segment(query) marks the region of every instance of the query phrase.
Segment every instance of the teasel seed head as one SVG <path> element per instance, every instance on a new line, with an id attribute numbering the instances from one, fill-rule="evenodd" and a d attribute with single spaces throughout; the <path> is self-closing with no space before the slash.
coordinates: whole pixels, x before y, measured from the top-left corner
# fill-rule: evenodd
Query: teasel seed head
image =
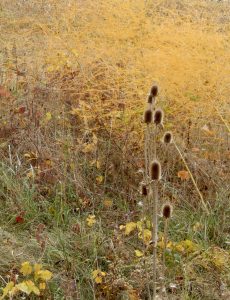
<path id="1" fill-rule="evenodd" d="M 160 180 L 161 178 L 161 167 L 160 163 L 156 160 L 155 160 L 151 162 L 150 167 L 150 176 L 151 180 Z"/>
<path id="2" fill-rule="evenodd" d="M 150 109 L 146 109 L 144 113 L 144 123 L 148 124 L 152 122 L 153 114 L 152 110 Z"/>
<path id="3" fill-rule="evenodd" d="M 171 204 L 169 203 L 167 203 L 163 205 L 162 212 L 163 217 L 167 219 L 171 218 L 173 209 Z"/>
<path id="4" fill-rule="evenodd" d="M 163 141 L 166 145 L 167 144 L 171 143 L 173 139 L 173 136 L 171 132 L 167 132 L 164 134 Z"/>
<path id="5" fill-rule="evenodd" d="M 148 195 L 148 191 L 147 187 L 145 183 L 142 183 L 141 186 L 141 195 L 143 196 L 147 196 Z"/>
<path id="6" fill-rule="evenodd" d="M 154 97 L 156 97 L 158 93 L 158 87 L 155 83 L 151 88 L 150 90 L 150 94 Z"/>
<path id="7" fill-rule="evenodd" d="M 153 120 L 156 125 L 162 125 L 163 123 L 163 119 L 164 115 L 162 110 L 161 109 L 157 109 L 154 114 L 154 120 Z"/>
<path id="8" fill-rule="evenodd" d="M 154 103 L 154 97 L 150 94 L 149 94 L 147 99 L 147 103 L 152 104 Z"/>

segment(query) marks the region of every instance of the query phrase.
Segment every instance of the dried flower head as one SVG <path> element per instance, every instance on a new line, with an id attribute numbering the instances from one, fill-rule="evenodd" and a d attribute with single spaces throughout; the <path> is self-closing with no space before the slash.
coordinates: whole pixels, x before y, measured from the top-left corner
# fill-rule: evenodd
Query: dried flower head
<path id="1" fill-rule="evenodd" d="M 160 163 L 156 160 L 154 160 L 150 165 L 150 176 L 151 180 L 160 180 L 161 176 L 161 167 Z"/>
<path id="2" fill-rule="evenodd" d="M 172 209 L 173 211 L 171 204 L 169 203 L 167 203 L 163 205 L 162 212 L 163 217 L 167 219 L 170 218 L 171 218 L 172 214 Z"/>
<path id="3" fill-rule="evenodd" d="M 171 143 L 173 139 L 173 136 L 171 132 L 167 132 L 164 134 L 163 141 L 166 145 L 167 144 Z"/>
<path id="4" fill-rule="evenodd" d="M 154 100 L 155 100 L 153 96 L 150 94 L 149 94 L 147 98 L 147 103 L 152 104 L 154 104 Z"/>
<path id="5" fill-rule="evenodd" d="M 158 125 L 163 123 L 163 111 L 161 109 L 157 109 L 155 112 L 154 117 L 154 122 L 157 126 Z"/>
<path id="6" fill-rule="evenodd" d="M 153 114 L 153 113 L 151 109 L 146 109 L 144 113 L 144 123 L 147 123 L 148 124 L 152 122 Z"/>
<path id="7" fill-rule="evenodd" d="M 150 94 L 154 97 L 156 97 L 158 93 L 158 87 L 155 83 L 151 88 L 150 90 Z"/>
<path id="8" fill-rule="evenodd" d="M 141 195 L 146 196 L 148 195 L 148 192 L 146 184 L 142 183 L 141 186 Z"/>

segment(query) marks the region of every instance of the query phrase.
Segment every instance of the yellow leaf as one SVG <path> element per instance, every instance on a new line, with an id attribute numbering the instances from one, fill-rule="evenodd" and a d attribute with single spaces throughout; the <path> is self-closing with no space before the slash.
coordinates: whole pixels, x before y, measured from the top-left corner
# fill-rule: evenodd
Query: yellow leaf
<path id="1" fill-rule="evenodd" d="M 96 221 L 95 217 L 96 219 L 95 215 L 89 215 L 86 220 L 88 226 L 91 227 L 96 223 Z"/>
<path id="2" fill-rule="evenodd" d="M 103 203 L 106 209 L 107 208 L 111 208 L 113 205 L 113 201 L 109 199 L 105 199 Z"/>
<path id="3" fill-rule="evenodd" d="M 99 276 L 95 278 L 95 282 L 98 284 L 102 283 L 102 277 Z"/>
<path id="4" fill-rule="evenodd" d="M 101 164 L 100 161 L 96 160 L 92 160 L 91 162 L 90 160 L 90 165 L 93 166 L 95 165 L 97 169 L 100 169 L 101 168 Z"/>
<path id="5" fill-rule="evenodd" d="M 29 280 L 27 281 L 23 281 L 23 282 L 16 285 L 17 289 L 27 294 L 28 295 L 30 295 L 32 292 L 37 295 L 40 295 L 40 291 L 39 290 L 35 285 L 33 281 Z"/>
<path id="6" fill-rule="evenodd" d="M 32 273 L 32 267 L 28 261 L 23 263 L 22 263 L 20 271 L 24 276 L 29 275 Z"/>
<path id="7" fill-rule="evenodd" d="M 92 270 L 92 275 L 94 279 L 97 277 L 100 272 L 100 270 L 98 269 L 93 271 Z"/>
<path id="8" fill-rule="evenodd" d="M 51 112 L 47 112 L 45 116 L 45 121 L 48 122 L 52 119 L 52 115 Z"/>
<path id="9" fill-rule="evenodd" d="M 148 245 L 152 238 L 152 234 L 150 230 L 146 229 L 145 229 L 141 232 L 139 232 L 138 237 L 143 240 L 144 244 L 147 245 Z"/>
<path id="10" fill-rule="evenodd" d="M 126 224 L 125 227 L 125 235 L 129 235 L 130 233 L 136 229 L 137 225 L 135 222 L 130 222 Z"/>
<path id="11" fill-rule="evenodd" d="M 148 220 L 146 220 L 146 226 L 149 230 L 151 227 L 151 222 Z"/>
<path id="12" fill-rule="evenodd" d="M 35 273 L 41 270 L 42 266 L 41 264 L 36 264 L 35 262 L 34 267 L 34 271 Z"/>
<path id="13" fill-rule="evenodd" d="M 41 290 L 45 290 L 46 286 L 46 283 L 45 282 L 41 282 L 39 285 L 39 289 Z"/>
<path id="14" fill-rule="evenodd" d="M 192 252 L 197 251 L 199 247 L 198 246 L 197 244 L 190 240 L 186 240 L 181 243 L 185 246 L 185 247 L 188 252 Z"/>
<path id="15" fill-rule="evenodd" d="M 143 227 L 143 222 L 141 221 L 139 221 L 136 223 L 138 231 L 142 231 Z"/>
<path id="16" fill-rule="evenodd" d="M 96 181 L 99 185 L 100 184 L 103 182 L 104 178 L 102 175 L 96 177 Z"/>
<path id="17" fill-rule="evenodd" d="M 175 250 L 178 252 L 182 253 L 186 250 L 184 248 L 181 244 L 177 244 L 176 246 L 175 244 Z"/>
<path id="18" fill-rule="evenodd" d="M 17 286 L 12 287 L 14 288 L 9 292 L 9 294 L 11 297 L 16 294 L 19 290 L 18 290 Z"/>
<path id="19" fill-rule="evenodd" d="M 92 271 L 92 275 L 95 282 L 98 284 L 102 283 L 103 279 L 103 277 L 107 276 L 106 275 L 106 272 L 104 272 L 99 269 Z"/>
<path id="20" fill-rule="evenodd" d="M 36 273 L 37 278 L 43 280 L 43 281 L 47 281 L 51 279 L 52 277 L 52 273 L 50 271 L 46 270 L 41 270 Z"/>
<path id="21" fill-rule="evenodd" d="M 96 165 L 97 169 L 100 169 L 101 168 L 101 164 L 100 161 L 97 160 Z"/>
<path id="22" fill-rule="evenodd" d="M 141 257 L 145 254 L 143 252 L 139 250 L 135 250 L 135 254 L 137 257 Z"/>
<path id="23" fill-rule="evenodd" d="M 11 281 L 4 287 L 6 288 L 3 288 L 3 294 L 0 298 L 0 299 L 4 299 L 8 294 L 10 292 L 11 292 L 14 287 L 14 283 L 15 282 Z"/>
<path id="24" fill-rule="evenodd" d="M 199 248 L 199 246 L 195 243 L 190 240 L 186 240 L 182 241 L 178 243 L 174 246 L 175 250 L 182 253 L 191 253 L 197 251 Z"/>

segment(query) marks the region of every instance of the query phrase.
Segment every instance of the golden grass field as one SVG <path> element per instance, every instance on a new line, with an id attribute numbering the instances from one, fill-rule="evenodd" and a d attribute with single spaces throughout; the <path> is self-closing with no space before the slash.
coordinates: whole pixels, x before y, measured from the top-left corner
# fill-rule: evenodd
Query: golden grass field
<path id="1" fill-rule="evenodd" d="M 2 299 L 71 299 L 76 300 L 115 299 L 146 300 L 151 286 L 151 251 L 138 234 L 140 224 L 150 230 L 149 212 L 144 214 L 139 203 L 143 201 L 139 193 L 140 171 L 144 166 L 144 125 L 142 119 L 149 88 L 155 81 L 159 86 L 158 106 L 164 110 L 164 130 L 172 131 L 180 156 L 172 147 L 167 150 L 161 144 L 162 130 L 157 137 L 157 149 L 162 165 L 162 183 L 160 187 L 160 206 L 168 200 L 173 206 L 173 216 L 169 228 L 164 283 L 159 280 L 162 268 L 163 220 L 159 218 L 159 243 L 158 247 L 159 279 L 158 299 L 230 299 L 230 193 L 229 189 L 230 129 L 230 1 L 189 0 L 112 0 L 31 0 L 1 0 L 0 5 L 0 214 L 0 282 Z M 201 196 L 210 211 L 207 216 L 202 209 Z M 187 167 L 194 178 L 195 184 L 187 174 Z M 39 269 L 33 264 L 42 264 L 45 271 Z M 162 283 L 167 295 L 162 292 Z"/>

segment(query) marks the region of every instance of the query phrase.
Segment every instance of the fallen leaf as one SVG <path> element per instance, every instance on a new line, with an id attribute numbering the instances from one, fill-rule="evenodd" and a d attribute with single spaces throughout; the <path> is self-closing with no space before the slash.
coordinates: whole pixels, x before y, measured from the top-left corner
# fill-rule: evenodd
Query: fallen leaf
<path id="1" fill-rule="evenodd" d="M 100 184 L 103 182 L 104 178 L 102 175 L 96 177 L 96 181 L 99 185 Z"/>
<path id="2" fill-rule="evenodd" d="M 140 231 L 138 235 L 139 239 L 142 239 L 145 245 L 149 245 L 150 242 L 152 238 L 152 234 L 150 230 L 148 229 L 144 229 L 141 233 Z"/>
<path id="3" fill-rule="evenodd" d="M 35 285 L 33 281 L 29 280 L 27 281 L 23 281 L 23 282 L 16 285 L 16 288 L 21 291 L 27 294 L 28 295 L 30 295 L 32 292 L 37 295 L 40 295 L 40 291 L 39 290 Z"/>
<path id="4" fill-rule="evenodd" d="M 137 225 L 135 222 L 130 222 L 126 224 L 125 227 L 125 235 L 129 235 L 130 233 L 136 229 Z"/>
<path id="5" fill-rule="evenodd" d="M 95 217 L 96 219 L 95 215 L 89 215 L 86 220 L 88 226 L 91 227 L 96 223 L 96 221 Z"/>
<path id="6" fill-rule="evenodd" d="M 18 217 L 17 215 L 15 219 L 16 223 L 24 223 L 24 218 L 22 216 L 18 215 Z"/>
<path id="7" fill-rule="evenodd" d="M 47 270 L 40 270 L 35 273 L 36 278 L 37 279 L 35 280 L 40 279 L 44 281 L 47 281 L 51 279 L 52 277 L 52 272 L 51 272 Z"/>
<path id="8" fill-rule="evenodd" d="M 32 273 L 32 268 L 31 264 L 27 261 L 23 263 L 22 263 L 20 271 L 24 276 L 29 275 Z"/>
<path id="9" fill-rule="evenodd" d="M 10 281 L 5 287 L 4 289 L 3 287 L 3 293 L 1 297 L 0 296 L 0 300 L 5 298 L 8 294 L 10 292 L 11 292 L 14 286 L 14 282 L 12 281 Z"/>
<path id="10" fill-rule="evenodd" d="M 141 257 L 145 254 L 143 252 L 139 250 L 135 250 L 135 254 L 137 257 Z"/>
<path id="11" fill-rule="evenodd" d="M 6 97 L 7 98 L 11 96 L 12 95 L 8 92 L 10 91 L 8 91 L 2 86 L 0 86 L 0 97 Z"/>
<path id="12" fill-rule="evenodd" d="M 178 175 L 178 177 L 182 180 L 188 180 L 190 177 L 189 172 L 185 170 L 180 170 L 182 171 L 179 171 L 177 175 Z"/>
<path id="13" fill-rule="evenodd" d="M 113 205 L 113 201 L 109 199 L 105 199 L 103 203 L 105 208 L 111 208 Z"/>

